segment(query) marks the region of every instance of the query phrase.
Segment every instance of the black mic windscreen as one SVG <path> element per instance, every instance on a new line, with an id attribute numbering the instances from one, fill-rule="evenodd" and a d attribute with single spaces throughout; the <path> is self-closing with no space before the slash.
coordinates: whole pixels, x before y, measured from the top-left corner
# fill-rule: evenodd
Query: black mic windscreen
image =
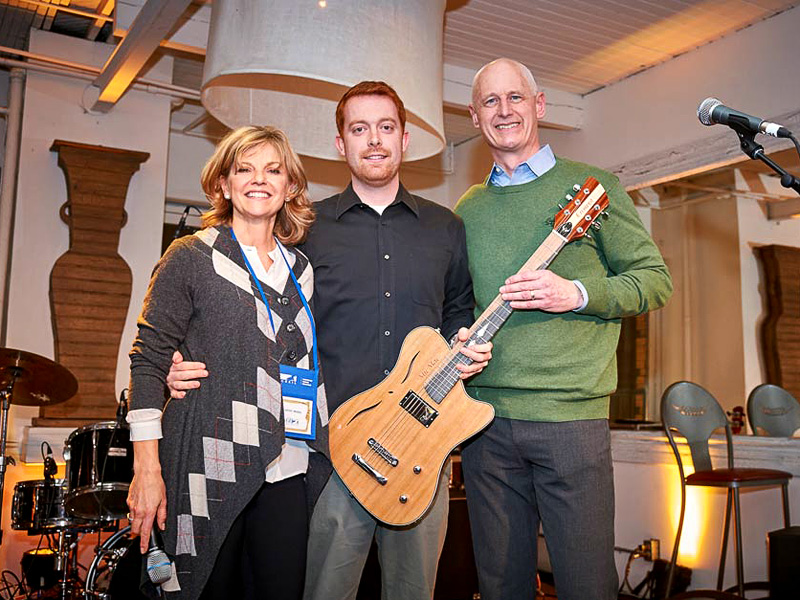
<path id="1" fill-rule="evenodd" d="M 718 106 L 722 105 L 721 101 L 713 97 L 709 97 L 702 101 L 697 110 L 698 117 L 701 123 L 708 126 L 716 124 L 712 117 L 713 110 Z"/>

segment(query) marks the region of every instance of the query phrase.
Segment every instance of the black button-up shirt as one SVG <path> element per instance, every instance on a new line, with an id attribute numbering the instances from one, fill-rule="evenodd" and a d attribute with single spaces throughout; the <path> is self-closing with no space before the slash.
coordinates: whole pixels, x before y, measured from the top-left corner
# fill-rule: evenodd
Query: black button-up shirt
<path id="1" fill-rule="evenodd" d="M 350 184 L 346 190 L 315 204 L 316 220 L 301 250 L 308 255 L 314 270 L 314 308 L 321 364 L 325 377 L 328 405 L 331 412 L 347 399 L 379 383 L 394 366 L 404 338 L 414 328 L 423 324 L 439 329 L 447 340 L 461 327 L 473 322 L 473 291 L 468 265 L 464 226 L 460 218 L 446 208 L 411 194 L 401 186 L 394 201 L 380 214 L 361 202 Z"/>

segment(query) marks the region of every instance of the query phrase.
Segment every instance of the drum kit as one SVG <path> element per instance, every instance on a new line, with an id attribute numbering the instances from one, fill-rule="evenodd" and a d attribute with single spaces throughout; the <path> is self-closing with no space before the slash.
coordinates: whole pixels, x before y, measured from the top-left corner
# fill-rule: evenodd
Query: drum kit
<path id="1" fill-rule="evenodd" d="M 37 597 L 107 600 L 147 598 L 139 589 L 142 560 L 137 541 L 130 536 L 130 526 L 121 528 L 127 513 L 126 499 L 133 472 L 133 450 L 129 431 L 124 419 L 125 407 L 122 399 L 116 420 L 90 424 L 76 429 L 66 439 L 64 451 L 66 474 L 63 479 L 54 478 L 57 468 L 49 449 L 44 457 L 44 479 L 18 482 L 15 486 L 12 502 L 11 527 L 40 537 L 39 548 L 24 553 L 22 561 L 23 574 L 29 588 L 37 592 Z M 66 401 L 77 392 L 77 381 L 70 371 L 61 365 L 38 355 L 18 350 L 0 348 L 0 500 L 2 496 L 7 463 L 13 464 L 13 459 L 6 456 L 7 427 L 10 404 L 29 406 L 46 406 Z M 95 548 L 93 559 L 85 577 L 81 576 L 78 561 L 78 544 L 83 534 L 116 532 Z M 45 538 L 47 547 L 42 549 Z"/>

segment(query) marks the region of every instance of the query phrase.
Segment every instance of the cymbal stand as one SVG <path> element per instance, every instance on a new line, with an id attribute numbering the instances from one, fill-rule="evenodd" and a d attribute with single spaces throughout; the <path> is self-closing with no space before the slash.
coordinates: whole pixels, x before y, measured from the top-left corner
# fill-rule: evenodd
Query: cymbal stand
<path id="1" fill-rule="evenodd" d="M 78 554 L 77 549 L 79 538 L 79 534 L 75 531 L 68 528 L 59 531 L 58 536 L 58 547 L 56 557 L 56 571 L 61 572 L 61 579 L 60 583 L 61 589 L 60 600 L 66 600 L 80 596 L 81 581 L 78 575 Z"/>
<path id="2" fill-rule="evenodd" d="M 10 368 L 12 377 L 6 388 L 0 391 L 0 409 L 2 412 L 2 424 L 0 427 L 0 523 L 2 518 L 2 502 L 4 487 L 4 482 L 7 463 L 15 464 L 13 458 L 6 456 L 7 430 L 8 426 L 8 417 L 14 384 L 21 373 L 16 367 Z M 2 544 L 3 531 L 0 528 L 0 544 Z"/>

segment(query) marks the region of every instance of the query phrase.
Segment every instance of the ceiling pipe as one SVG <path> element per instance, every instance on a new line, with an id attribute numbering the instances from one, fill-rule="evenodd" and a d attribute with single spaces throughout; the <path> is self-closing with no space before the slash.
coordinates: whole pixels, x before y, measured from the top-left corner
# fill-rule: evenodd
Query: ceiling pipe
<path id="1" fill-rule="evenodd" d="M 101 68 L 20 50 L 0 45 L 0 52 L 20 56 L 52 65 L 59 68 L 41 69 L 37 67 L 46 65 L 38 65 L 29 62 L 0 58 L 0 64 L 22 68 L 26 68 L 50 73 L 68 75 L 91 75 L 91 77 L 78 77 L 93 81 L 102 70 Z M 165 91 L 174 96 L 197 101 L 200 101 L 200 91 L 194 89 L 152 79 L 144 78 L 138 78 L 134 86 L 138 89 L 144 89 L 151 92 L 153 87 Z"/>
<path id="2" fill-rule="evenodd" d="M 21 130 L 23 98 L 23 90 L 25 74 L 21 69 L 11 69 L 5 152 L 2 176 L 2 190 L 0 190 L 0 346 L 6 346 L 8 303 L 8 277 L 10 273 L 10 262 L 13 239 L 13 218 L 16 202 L 16 194 L 17 172 L 19 160 L 19 146 Z"/>

